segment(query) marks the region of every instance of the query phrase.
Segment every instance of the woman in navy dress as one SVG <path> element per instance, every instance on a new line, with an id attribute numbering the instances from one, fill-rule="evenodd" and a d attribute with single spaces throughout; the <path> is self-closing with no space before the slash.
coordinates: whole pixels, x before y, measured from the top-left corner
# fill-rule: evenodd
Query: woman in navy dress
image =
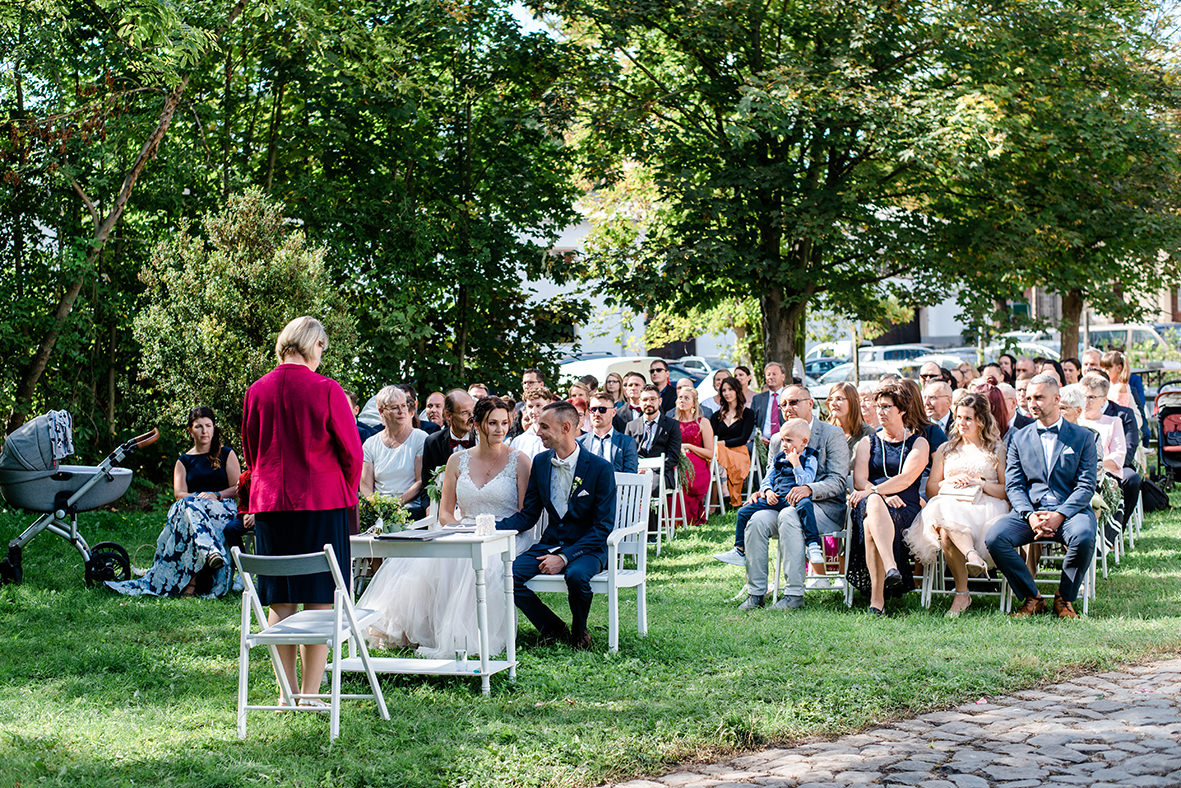
<path id="1" fill-rule="evenodd" d="M 221 597 L 230 589 L 231 571 L 227 562 L 224 532 L 226 527 L 237 520 L 237 485 L 241 470 L 239 460 L 231 447 L 223 445 L 213 411 L 205 406 L 190 411 L 187 430 L 193 441 L 193 447 L 178 457 L 173 474 L 175 503 L 170 509 L 165 527 L 158 538 L 153 566 L 140 578 L 122 582 L 108 581 L 107 586 L 121 594 L 164 596 L 199 595 L 205 598 Z"/>
<path id="2" fill-rule="evenodd" d="M 886 595 L 900 595 L 914 588 L 908 548 L 902 539 L 920 513 L 919 482 L 929 458 L 929 445 L 922 433 L 907 428 L 922 407 L 910 388 L 899 381 L 890 381 L 875 390 L 874 400 L 881 427 L 858 444 L 853 461 L 854 490 L 850 495 L 853 529 L 849 541 L 848 578 L 854 586 L 870 595 L 870 613 L 883 615 Z"/>

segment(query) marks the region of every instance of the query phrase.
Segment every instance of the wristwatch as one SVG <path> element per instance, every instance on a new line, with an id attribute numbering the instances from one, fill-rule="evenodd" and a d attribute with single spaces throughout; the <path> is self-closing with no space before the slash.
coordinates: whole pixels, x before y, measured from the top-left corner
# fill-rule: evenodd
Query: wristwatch
<path id="1" fill-rule="evenodd" d="M 1028 524 L 1032 525 L 1030 521 L 1030 519 L 1035 512 L 1031 511 L 1026 513 L 1024 518 Z"/>

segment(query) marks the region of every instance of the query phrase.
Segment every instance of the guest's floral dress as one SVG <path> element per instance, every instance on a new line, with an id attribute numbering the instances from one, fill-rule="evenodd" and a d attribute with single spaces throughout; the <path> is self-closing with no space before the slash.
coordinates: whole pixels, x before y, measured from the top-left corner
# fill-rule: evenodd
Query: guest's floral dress
<path id="1" fill-rule="evenodd" d="M 700 524 L 705 522 L 704 499 L 710 483 L 710 464 L 696 453 L 686 452 L 693 469 L 693 480 L 681 477 L 680 481 L 684 493 L 686 522 L 692 524 Z M 682 446 L 693 445 L 704 448 L 703 437 L 698 421 L 680 421 Z M 679 502 L 674 502 L 674 511 L 679 511 Z"/>

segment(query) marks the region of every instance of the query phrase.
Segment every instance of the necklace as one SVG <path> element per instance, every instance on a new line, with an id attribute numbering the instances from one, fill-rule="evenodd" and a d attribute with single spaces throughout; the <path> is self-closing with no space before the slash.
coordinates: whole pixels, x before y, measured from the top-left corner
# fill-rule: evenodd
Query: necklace
<path id="1" fill-rule="evenodd" d="M 891 444 L 902 442 L 902 447 L 898 463 L 898 468 L 895 475 L 900 475 L 908 448 L 904 442 L 908 436 L 909 431 L 904 428 L 902 436 L 899 441 L 889 440 Z M 881 436 L 885 433 L 887 438 L 890 438 L 884 427 L 877 435 L 881 447 L 883 471 L 887 478 L 892 478 L 888 471 L 887 459 L 885 447 L 885 439 Z"/>

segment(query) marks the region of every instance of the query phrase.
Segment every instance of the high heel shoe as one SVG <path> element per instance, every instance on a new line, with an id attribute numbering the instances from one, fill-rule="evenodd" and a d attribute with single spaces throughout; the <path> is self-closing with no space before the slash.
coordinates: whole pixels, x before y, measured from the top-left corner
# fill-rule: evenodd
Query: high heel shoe
<path id="1" fill-rule="evenodd" d="M 967 571 L 971 577 L 978 577 L 983 576 L 987 577 L 988 567 L 980 555 L 975 549 L 970 549 L 965 557 Z M 976 556 L 975 562 L 971 558 L 972 554 Z"/>
<path id="2" fill-rule="evenodd" d="M 955 597 L 969 597 L 968 604 L 961 609 L 958 610 L 954 609 L 954 600 L 953 603 L 953 608 L 948 610 L 945 614 L 945 618 L 957 618 L 970 607 L 971 603 L 968 590 L 963 592 L 955 592 Z"/>

